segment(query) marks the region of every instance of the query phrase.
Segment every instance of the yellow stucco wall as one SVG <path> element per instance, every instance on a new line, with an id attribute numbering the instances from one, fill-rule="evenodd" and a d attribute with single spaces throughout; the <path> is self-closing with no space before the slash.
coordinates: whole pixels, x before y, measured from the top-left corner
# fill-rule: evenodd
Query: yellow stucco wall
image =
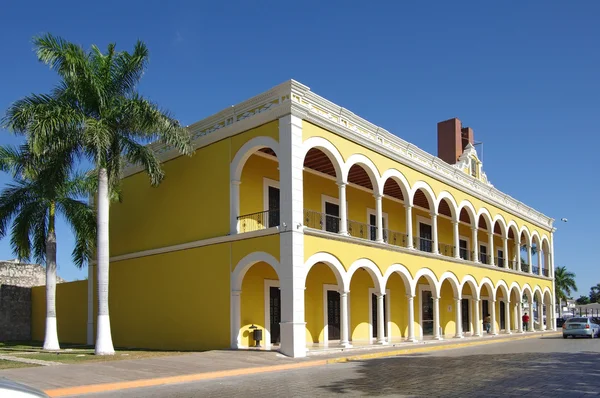
<path id="1" fill-rule="evenodd" d="M 255 342 L 252 336 L 252 331 L 250 328 L 253 324 L 263 330 L 268 326 L 265 323 L 265 280 L 274 281 L 278 281 L 277 275 L 271 266 L 265 263 L 257 263 L 250 268 L 246 274 L 242 283 L 241 304 L 241 317 L 240 342 L 242 346 L 246 347 L 253 346 Z M 266 338 L 266 333 L 263 333 L 263 338 Z M 262 342 L 263 346 L 266 343 Z"/>
<path id="2" fill-rule="evenodd" d="M 59 343 L 65 343 L 86 344 L 87 324 L 87 281 L 76 281 L 57 284 L 56 297 L 57 328 Z M 32 287 L 32 321 L 31 325 L 32 329 L 32 340 L 37 341 L 43 341 L 45 332 L 45 319 L 46 313 L 45 286 Z"/>

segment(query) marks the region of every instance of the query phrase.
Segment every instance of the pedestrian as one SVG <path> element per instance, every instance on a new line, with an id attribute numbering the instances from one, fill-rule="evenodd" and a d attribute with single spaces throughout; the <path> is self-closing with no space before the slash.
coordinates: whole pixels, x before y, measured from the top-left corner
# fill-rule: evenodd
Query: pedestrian
<path id="1" fill-rule="evenodd" d="M 490 332 L 491 326 L 491 319 L 489 314 L 487 314 L 483 321 L 483 326 L 486 331 L 489 335 Z"/>
<path id="2" fill-rule="evenodd" d="M 528 326 L 530 318 L 527 313 L 525 313 L 522 318 L 523 323 L 523 327 L 525 331 L 528 331 Z"/>

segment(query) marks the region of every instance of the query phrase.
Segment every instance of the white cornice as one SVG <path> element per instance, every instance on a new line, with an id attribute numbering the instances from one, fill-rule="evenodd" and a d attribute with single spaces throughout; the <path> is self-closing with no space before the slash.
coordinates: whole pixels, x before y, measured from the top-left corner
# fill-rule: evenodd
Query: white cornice
<path id="1" fill-rule="evenodd" d="M 467 174 L 438 158 L 409 143 L 347 110 L 310 91 L 308 87 L 292 79 L 246 101 L 226 109 L 189 126 L 193 139 L 194 147 L 199 148 L 276 119 L 290 113 L 309 121 L 381 154 L 500 208 L 546 230 L 552 230 L 554 220 L 493 187 Z M 156 143 L 151 146 L 159 155 L 162 162 L 180 156 L 176 150 L 164 144 Z M 125 172 L 125 176 L 140 172 L 140 167 L 128 167 Z"/>

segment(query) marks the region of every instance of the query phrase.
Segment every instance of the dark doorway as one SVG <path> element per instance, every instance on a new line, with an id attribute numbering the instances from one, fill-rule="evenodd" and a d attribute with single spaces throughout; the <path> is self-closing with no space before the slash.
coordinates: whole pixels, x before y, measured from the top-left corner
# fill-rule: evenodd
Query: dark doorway
<path id="1" fill-rule="evenodd" d="M 500 329 L 506 329 L 506 324 L 505 320 L 506 316 L 506 310 L 505 303 L 504 301 L 500 301 Z"/>
<path id="2" fill-rule="evenodd" d="M 488 257 L 487 250 L 487 246 L 483 245 L 480 245 L 479 252 L 480 258 L 480 262 L 483 264 L 488 264 Z"/>
<path id="3" fill-rule="evenodd" d="M 281 308 L 280 291 L 279 287 L 270 287 L 270 328 L 271 344 L 279 344 L 280 340 L 280 332 L 281 312 Z"/>
<path id="4" fill-rule="evenodd" d="M 470 318 L 469 303 L 469 299 L 462 299 L 461 302 L 461 312 L 462 328 L 463 332 L 470 332 Z"/>
<path id="5" fill-rule="evenodd" d="M 339 216 L 339 205 L 329 202 L 325 202 L 325 211 L 326 215 L 325 226 L 326 231 L 330 232 L 339 233 L 339 225 L 340 221 Z"/>
<path id="6" fill-rule="evenodd" d="M 462 239 L 459 241 L 460 251 L 460 258 L 464 259 L 465 260 L 469 260 L 468 245 L 467 241 Z"/>
<path id="7" fill-rule="evenodd" d="M 280 222 L 279 206 L 280 202 L 280 192 L 279 188 L 268 186 L 268 227 L 274 227 L 279 226 Z"/>
<path id="8" fill-rule="evenodd" d="M 340 340 L 340 296 L 339 292 L 335 291 L 327 291 L 327 308 L 328 330 L 328 340 Z"/>
<path id="9" fill-rule="evenodd" d="M 481 301 L 482 305 L 482 316 L 481 318 L 483 323 L 483 319 L 489 314 L 489 304 L 488 300 L 483 300 Z"/>
<path id="10" fill-rule="evenodd" d="M 419 227 L 420 245 L 419 250 L 426 252 L 432 252 L 432 229 L 431 225 L 426 224 L 422 223 L 419 223 Z"/>
<path id="11" fill-rule="evenodd" d="M 372 337 L 375 338 L 377 337 L 378 327 L 378 323 L 377 298 L 377 294 L 372 294 L 372 325 L 373 333 Z M 386 301 L 384 296 L 383 304 L 384 310 L 383 308 L 384 316 L 384 336 L 387 337 L 387 308 Z"/>
<path id="12" fill-rule="evenodd" d="M 434 324 L 433 319 L 433 297 L 431 291 L 422 291 L 422 320 L 423 336 L 433 335 Z"/>

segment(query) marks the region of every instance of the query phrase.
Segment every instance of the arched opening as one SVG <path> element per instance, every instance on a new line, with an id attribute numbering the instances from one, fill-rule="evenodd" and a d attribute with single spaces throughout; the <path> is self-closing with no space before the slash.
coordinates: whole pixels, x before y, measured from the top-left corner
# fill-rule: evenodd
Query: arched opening
<path id="1" fill-rule="evenodd" d="M 522 306 L 523 320 L 522 318 L 523 326 L 523 330 L 527 332 L 534 330 L 534 300 L 532 292 L 527 285 L 523 290 L 522 297 Z"/>
<path id="2" fill-rule="evenodd" d="M 347 231 L 349 235 L 354 237 L 376 241 L 383 241 L 383 230 L 388 229 L 388 224 L 389 220 L 388 213 L 381 210 L 381 220 L 377 221 L 377 201 L 381 201 L 382 197 L 378 197 L 376 172 L 370 168 L 367 164 L 361 163 L 355 163 L 349 168 L 347 177 L 348 183 L 347 194 L 348 202 L 353 204 L 348 209 Z M 378 222 L 382 223 L 381 238 L 378 234 Z"/>
<path id="3" fill-rule="evenodd" d="M 541 256 L 541 246 L 538 234 L 533 234 L 532 239 L 531 249 L 532 257 L 532 273 L 536 275 L 542 275 L 541 267 L 542 269 Z"/>
<path id="4" fill-rule="evenodd" d="M 478 231 L 477 234 L 477 245 L 478 259 L 480 263 L 485 264 L 494 265 L 494 245 L 492 225 L 491 219 L 487 213 L 481 213 L 478 219 L 477 226 Z"/>
<path id="5" fill-rule="evenodd" d="M 493 245 L 495 249 L 494 253 L 493 253 L 495 261 L 494 260 L 495 265 L 501 268 L 505 268 L 508 266 L 507 261 L 508 251 L 509 251 L 507 239 L 506 228 L 504 223 L 501 219 L 497 219 L 494 223 L 493 230 Z"/>
<path id="6" fill-rule="evenodd" d="M 415 317 L 419 325 L 421 339 L 441 339 L 439 320 L 439 297 L 437 289 L 437 283 L 433 274 L 424 274 L 420 277 L 417 273 L 417 278 L 415 282 L 415 294 L 416 298 L 415 303 Z"/>
<path id="7" fill-rule="evenodd" d="M 541 290 L 537 287 L 534 291 L 533 298 L 533 310 L 534 316 L 532 317 L 534 321 L 533 321 L 532 325 L 534 330 L 540 331 L 544 330 L 545 324 L 545 311 L 542 294 Z"/>
<path id="8" fill-rule="evenodd" d="M 519 270 L 520 258 L 520 247 L 519 234 L 515 224 L 508 226 L 508 244 L 507 242 L 509 256 L 508 254 L 508 267 L 513 270 Z"/>
<path id="9" fill-rule="evenodd" d="M 551 267 L 550 256 L 550 250 L 549 245 L 547 239 L 543 239 L 542 242 L 541 258 L 542 262 L 542 275 L 548 277 L 552 276 L 551 275 L 550 271 Z"/>
<path id="10" fill-rule="evenodd" d="M 474 248 L 473 244 L 474 242 L 473 238 L 477 230 L 475 229 L 475 213 L 469 206 L 463 206 L 459 212 L 459 258 L 470 261 L 474 261 Z"/>
<path id="11" fill-rule="evenodd" d="M 475 303 L 478 303 L 478 289 L 474 279 L 472 278 L 463 281 L 461 291 L 461 323 L 463 335 L 472 336 L 480 333 L 479 329 L 478 329 L 480 322 L 476 321 L 476 316 L 478 321 L 479 319 L 476 314 L 477 308 Z"/>
<path id="12" fill-rule="evenodd" d="M 531 273 L 532 255 L 531 244 L 529 235 L 526 232 L 526 230 L 522 230 L 519 238 L 520 252 L 521 271 L 527 273 Z"/>
<path id="13" fill-rule="evenodd" d="M 544 307 L 545 323 L 545 330 L 554 330 L 556 326 L 556 322 L 554 308 L 551 294 L 549 290 L 545 290 L 543 294 L 543 300 L 542 300 Z"/>
<path id="14" fill-rule="evenodd" d="M 387 270 L 391 270 L 389 274 L 384 277 L 383 285 L 386 293 L 386 298 L 389 305 L 386 309 L 389 313 L 388 330 L 387 341 L 391 343 L 403 341 L 409 339 L 409 311 L 408 309 L 409 301 L 407 296 L 410 292 L 410 275 L 404 267 L 399 265 L 393 265 Z M 410 336 L 414 339 L 414 335 Z"/>
<path id="15" fill-rule="evenodd" d="M 506 285 L 502 284 L 498 284 L 496 291 L 496 330 L 506 334 L 510 334 L 512 326 L 511 307 L 510 299 L 510 295 Z"/>
<path id="16" fill-rule="evenodd" d="M 439 202 L 437 209 L 437 213 L 438 251 L 442 255 L 450 257 L 456 257 L 455 236 L 456 232 L 453 223 L 457 219 L 455 206 L 448 197 L 442 197 Z"/>
<path id="17" fill-rule="evenodd" d="M 240 163 L 241 173 L 238 181 L 232 181 L 232 192 L 239 189 L 239 197 L 237 205 L 239 206 L 239 215 L 237 219 L 237 233 L 250 232 L 263 229 L 278 227 L 280 223 L 280 202 L 278 161 L 275 151 L 269 147 L 263 147 L 258 149 L 254 149 L 244 162 Z"/>
<path id="18" fill-rule="evenodd" d="M 450 276 L 442 276 L 440 286 L 440 308 L 444 310 L 440 310 L 440 321 L 441 335 L 447 337 L 457 336 L 458 334 L 463 335 L 458 326 L 460 320 L 457 316 L 461 309 L 461 304 L 458 299 L 459 297 L 459 287 L 457 279 L 454 275 Z"/>
<path id="19" fill-rule="evenodd" d="M 495 321 L 495 312 L 493 308 L 494 300 L 494 289 L 490 282 L 482 281 L 480 288 L 480 308 L 478 309 L 480 316 L 479 318 L 485 327 L 486 322 L 486 318 L 490 320 L 488 329 L 484 328 L 482 332 L 485 334 L 492 334 L 495 330 L 493 324 Z"/>
<path id="20" fill-rule="evenodd" d="M 340 195 L 345 195 L 345 188 L 337 183 L 341 181 L 340 166 L 336 164 L 336 158 L 332 154 L 328 154 L 321 149 L 317 148 L 312 148 L 308 150 L 304 159 L 303 183 L 304 201 L 304 225 L 307 227 L 323 230 L 334 233 L 338 233 L 343 232 L 344 228 L 340 225 L 341 221 Z M 340 192 L 342 188 L 344 192 Z"/>
<path id="21" fill-rule="evenodd" d="M 350 313 L 350 323 L 349 327 L 350 333 L 350 339 L 353 344 L 367 343 L 370 344 L 375 342 L 384 343 L 389 335 L 389 325 L 391 305 L 390 300 L 391 292 L 386 291 L 382 291 L 379 281 L 377 266 L 369 262 L 368 266 L 358 266 L 362 263 L 368 262 L 368 260 L 359 260 L 349 269 L 349 279 L 350 293 L 349 297 Z"/>
<path id="22" fill-rule="evenodd" d="M 390 177 L 385 180 L 383 187 L 382 210 L 383 214 L 391 215 L 388 219 L 383 232 L 384 236 L 384 241 L 389 244 L 402 247 L 407 247 L 408 243 L 406 220 L 406 213 L 405 206 L 408 195 L 408 189 L 399 178 Z"/>
<path id="23" fill-rule="evenodd" d="M 419 188 L 414 191 L 412 200 L 413 206 L 413 211 L 412 213 L 413 221 L 412 225 L 416 226 L 413 241 L 413 247 L 421 251 L 433 253 L 437 253 L 436 234 L 436 229 L 437 220 L 433 221 L 432 213 L 435 213 L 435 199 L 429 189 Z"/>
<path id="24" fill-rule="evenodd" d="M 522 310 L 522 303 L 523 299 L 519 289 L 516 285 L 513 285 L 510 290 L 509 299 L 510 297 L 511 322 L 512 330 L 520 332 L 524 331 L 523 330 L 522 317 L 523 317 Z"/>

